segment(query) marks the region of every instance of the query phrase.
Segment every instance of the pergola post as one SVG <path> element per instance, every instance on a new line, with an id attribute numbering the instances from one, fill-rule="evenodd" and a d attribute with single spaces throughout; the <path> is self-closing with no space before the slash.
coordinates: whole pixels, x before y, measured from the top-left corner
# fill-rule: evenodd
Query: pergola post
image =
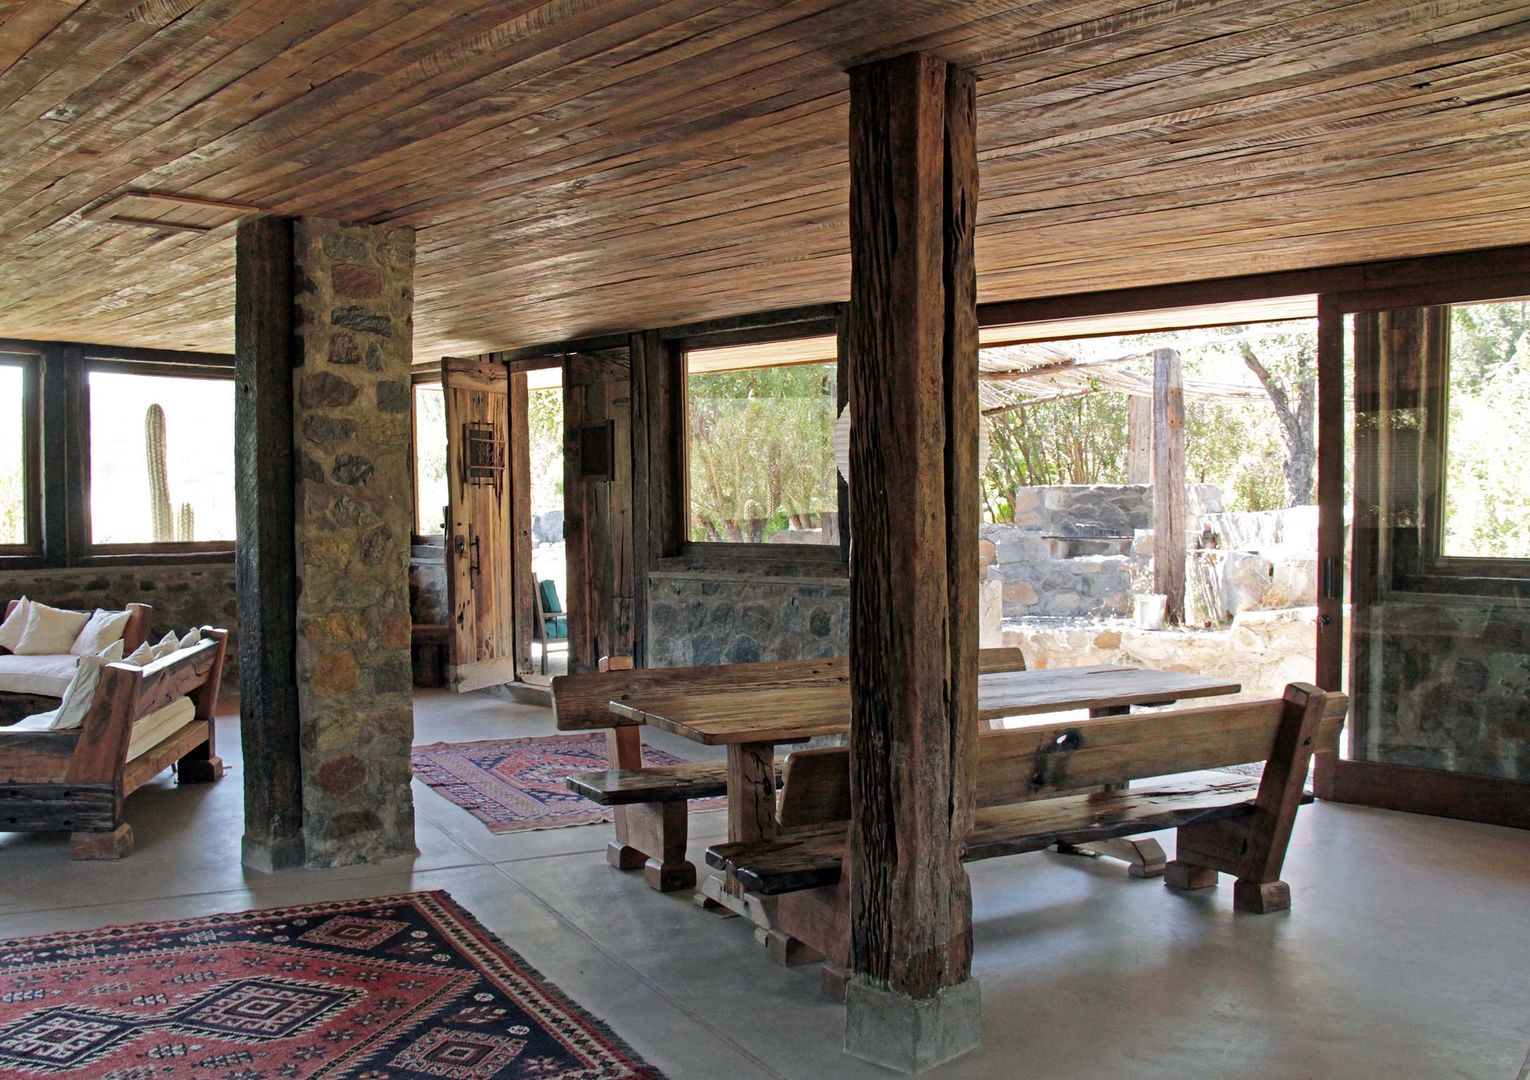
<path id="1" fill-rule="evenodd" d="M 852 282 L 848 334 L 849 395 L 853 422 L 850 452 L 851 553 L 852 816 L 848 856 L 853 979 L 847 990 L 847 1052 L 907 1072 L 923 1070 L 975 1048 L 979 1042 L 979 990 L 971 975 L 971 896 L 959 851 L 971 822 L 976 731 L 978 624 L 978 445 L 976 284 L 973 253 L 977 190 L 974 77 L 931 56 L 909 55 L 852 69 L 850 121 Z"/>
<path id="2" fill-rule="evenodd" d="M 1186 578 L 1186 484 L 1184 404 L 1180 354 L 1174 349 L 1161 348 L 1154 351 L 1154 378 L 1152 446 L 1152 463 L 1154 546 L 1154 590 L 1166 596 L 1165 624 L 1177 626 L 1184 622 Z"/>

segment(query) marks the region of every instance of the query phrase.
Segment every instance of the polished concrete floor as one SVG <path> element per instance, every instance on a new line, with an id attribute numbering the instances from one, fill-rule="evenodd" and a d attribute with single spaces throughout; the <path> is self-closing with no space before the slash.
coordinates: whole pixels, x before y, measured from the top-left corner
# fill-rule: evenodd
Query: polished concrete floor
<path id="1" fill-rule="evenodd" d="M 928 1075 L 943 1077 L 1211 1080 L 1528 1080 L 1530 1044 L 1530 839 L 1523 832 L 1321 803 L 1301 812 L 1288 866 L 1295 907 L 1267 918 L 1233 914 L 1229 887 L 1189 896 L 1127 877 L 1119 864 L 1036 854 L 973 865 L 977 974 L 983 986 L 985 1044 L 982 1050 Z M 674 1079 L 851 1078 L 892 1075 L 841 1055 L 842 1009 L 818 997 L 814 969 L 774 967 L 742 923 L 696 910 L 686 895 L 659 896 L 603 862 L 609 825 L 495 836 L 464 812 L 416 784 L 419 856 L 381 865 L 268 876 L 239 865 L 241 779 L 235 719 L 219 726 L 229 776 L 216 786 L 176 788 L 163 778 L 128 801 L 138 849 L 121 864 L 72 863 L 64 837 L 0 834 L 0 937 L 313 901 L 443 888 L 580 1003 L 608 1021 L 636 1050 Z M 417 742 L 549 733 L 550 711 L 486 696 L 423 692 L 417 700 Z M 694 860 L 725 825 L 715 813 L 693 816 Z"/>

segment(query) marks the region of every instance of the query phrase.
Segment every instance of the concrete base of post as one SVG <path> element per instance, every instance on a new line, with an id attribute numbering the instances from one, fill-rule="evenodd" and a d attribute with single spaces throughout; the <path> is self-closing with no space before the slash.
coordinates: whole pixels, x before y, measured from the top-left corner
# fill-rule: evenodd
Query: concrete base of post
<path id="1" fill-rule="evenodd" d="M 979 981 L 971 979 L 926 998 L 915 998 L 873 984 L 859 975 L 847 986 L 845 1051 L 850 1055 L 906 1073 L 920 1073 L 967 1053 L 981 1045 Z"/>

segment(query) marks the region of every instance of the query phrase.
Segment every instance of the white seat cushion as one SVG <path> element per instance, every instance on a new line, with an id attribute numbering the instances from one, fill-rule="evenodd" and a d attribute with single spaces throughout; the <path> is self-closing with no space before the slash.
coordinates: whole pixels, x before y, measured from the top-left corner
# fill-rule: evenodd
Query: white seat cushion
<path id="1" fill-rule="evenodd" d="M 72 679 L 81 657 L 67 653 L 55 655 L 28 655 L 0 654 L 0 691 L 61 697 Z"/>
<path id="2" fill-rule="evenodd" d="M 195 707 L 190 698 L 183 696 L 135 722 L 126 759 L 131 761 L 152 748 L 195 718 Z"/>
<path id="3" fill-rule="evenodd" d="M 128 610 L 112 611 L 97 608 L 79 634 L 69 652 L 78 655 L 97 655 L 113 644 L 122 639 L 131 615 Z"/>

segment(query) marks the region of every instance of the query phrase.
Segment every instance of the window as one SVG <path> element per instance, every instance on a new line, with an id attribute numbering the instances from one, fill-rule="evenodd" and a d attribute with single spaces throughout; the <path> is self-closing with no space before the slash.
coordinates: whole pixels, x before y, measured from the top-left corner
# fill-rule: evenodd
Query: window
<path id="1" fill-rule="evenodd" d="M 839 545 L 838 479 L 834 451 L 837 375 L 836 338 L 825 336 L 738 346 L 690 349 L 684 352 L 687 426 L 687 532 L 691 542 Z"/>
<path id="2" fill-rule="evenodd" d="M 99 547 L 231 542 L 235 541 L 234 382 L 227 374 L 188 376 L 134 371 L 129 364 L 94 363 L 86 370 L 89 405 L 90 544 Z"/>
<path id="3" fill-rule="evenodd" d="M 0 550 L 23 552 L 35 544 L 36 461 L 35 394 L 36 365 L 33 358 L 0 352 L 0 406 L 4 411 L 0 418 Z"/>
<path id="4" fill-rule="evenodd" d="M 1521 450 L 1530 443 L 1530 300 L 1453 306 L 1449 318 L 1445 432 L 1444 511 L 1440 553 L 1447 558 L 1530 559 L 1530 459 Z"/>
<path id="5" fill-rule="evenodd" d="M 448 485 L 446 472 L 448 443 L 445 416 L 445 396 L 441 383 L 415 383 L 414 388 L 414 459 L 416 500 L 415 515 L 415 530 L 419 537 L 444 534 L 448 499 Z"/>

